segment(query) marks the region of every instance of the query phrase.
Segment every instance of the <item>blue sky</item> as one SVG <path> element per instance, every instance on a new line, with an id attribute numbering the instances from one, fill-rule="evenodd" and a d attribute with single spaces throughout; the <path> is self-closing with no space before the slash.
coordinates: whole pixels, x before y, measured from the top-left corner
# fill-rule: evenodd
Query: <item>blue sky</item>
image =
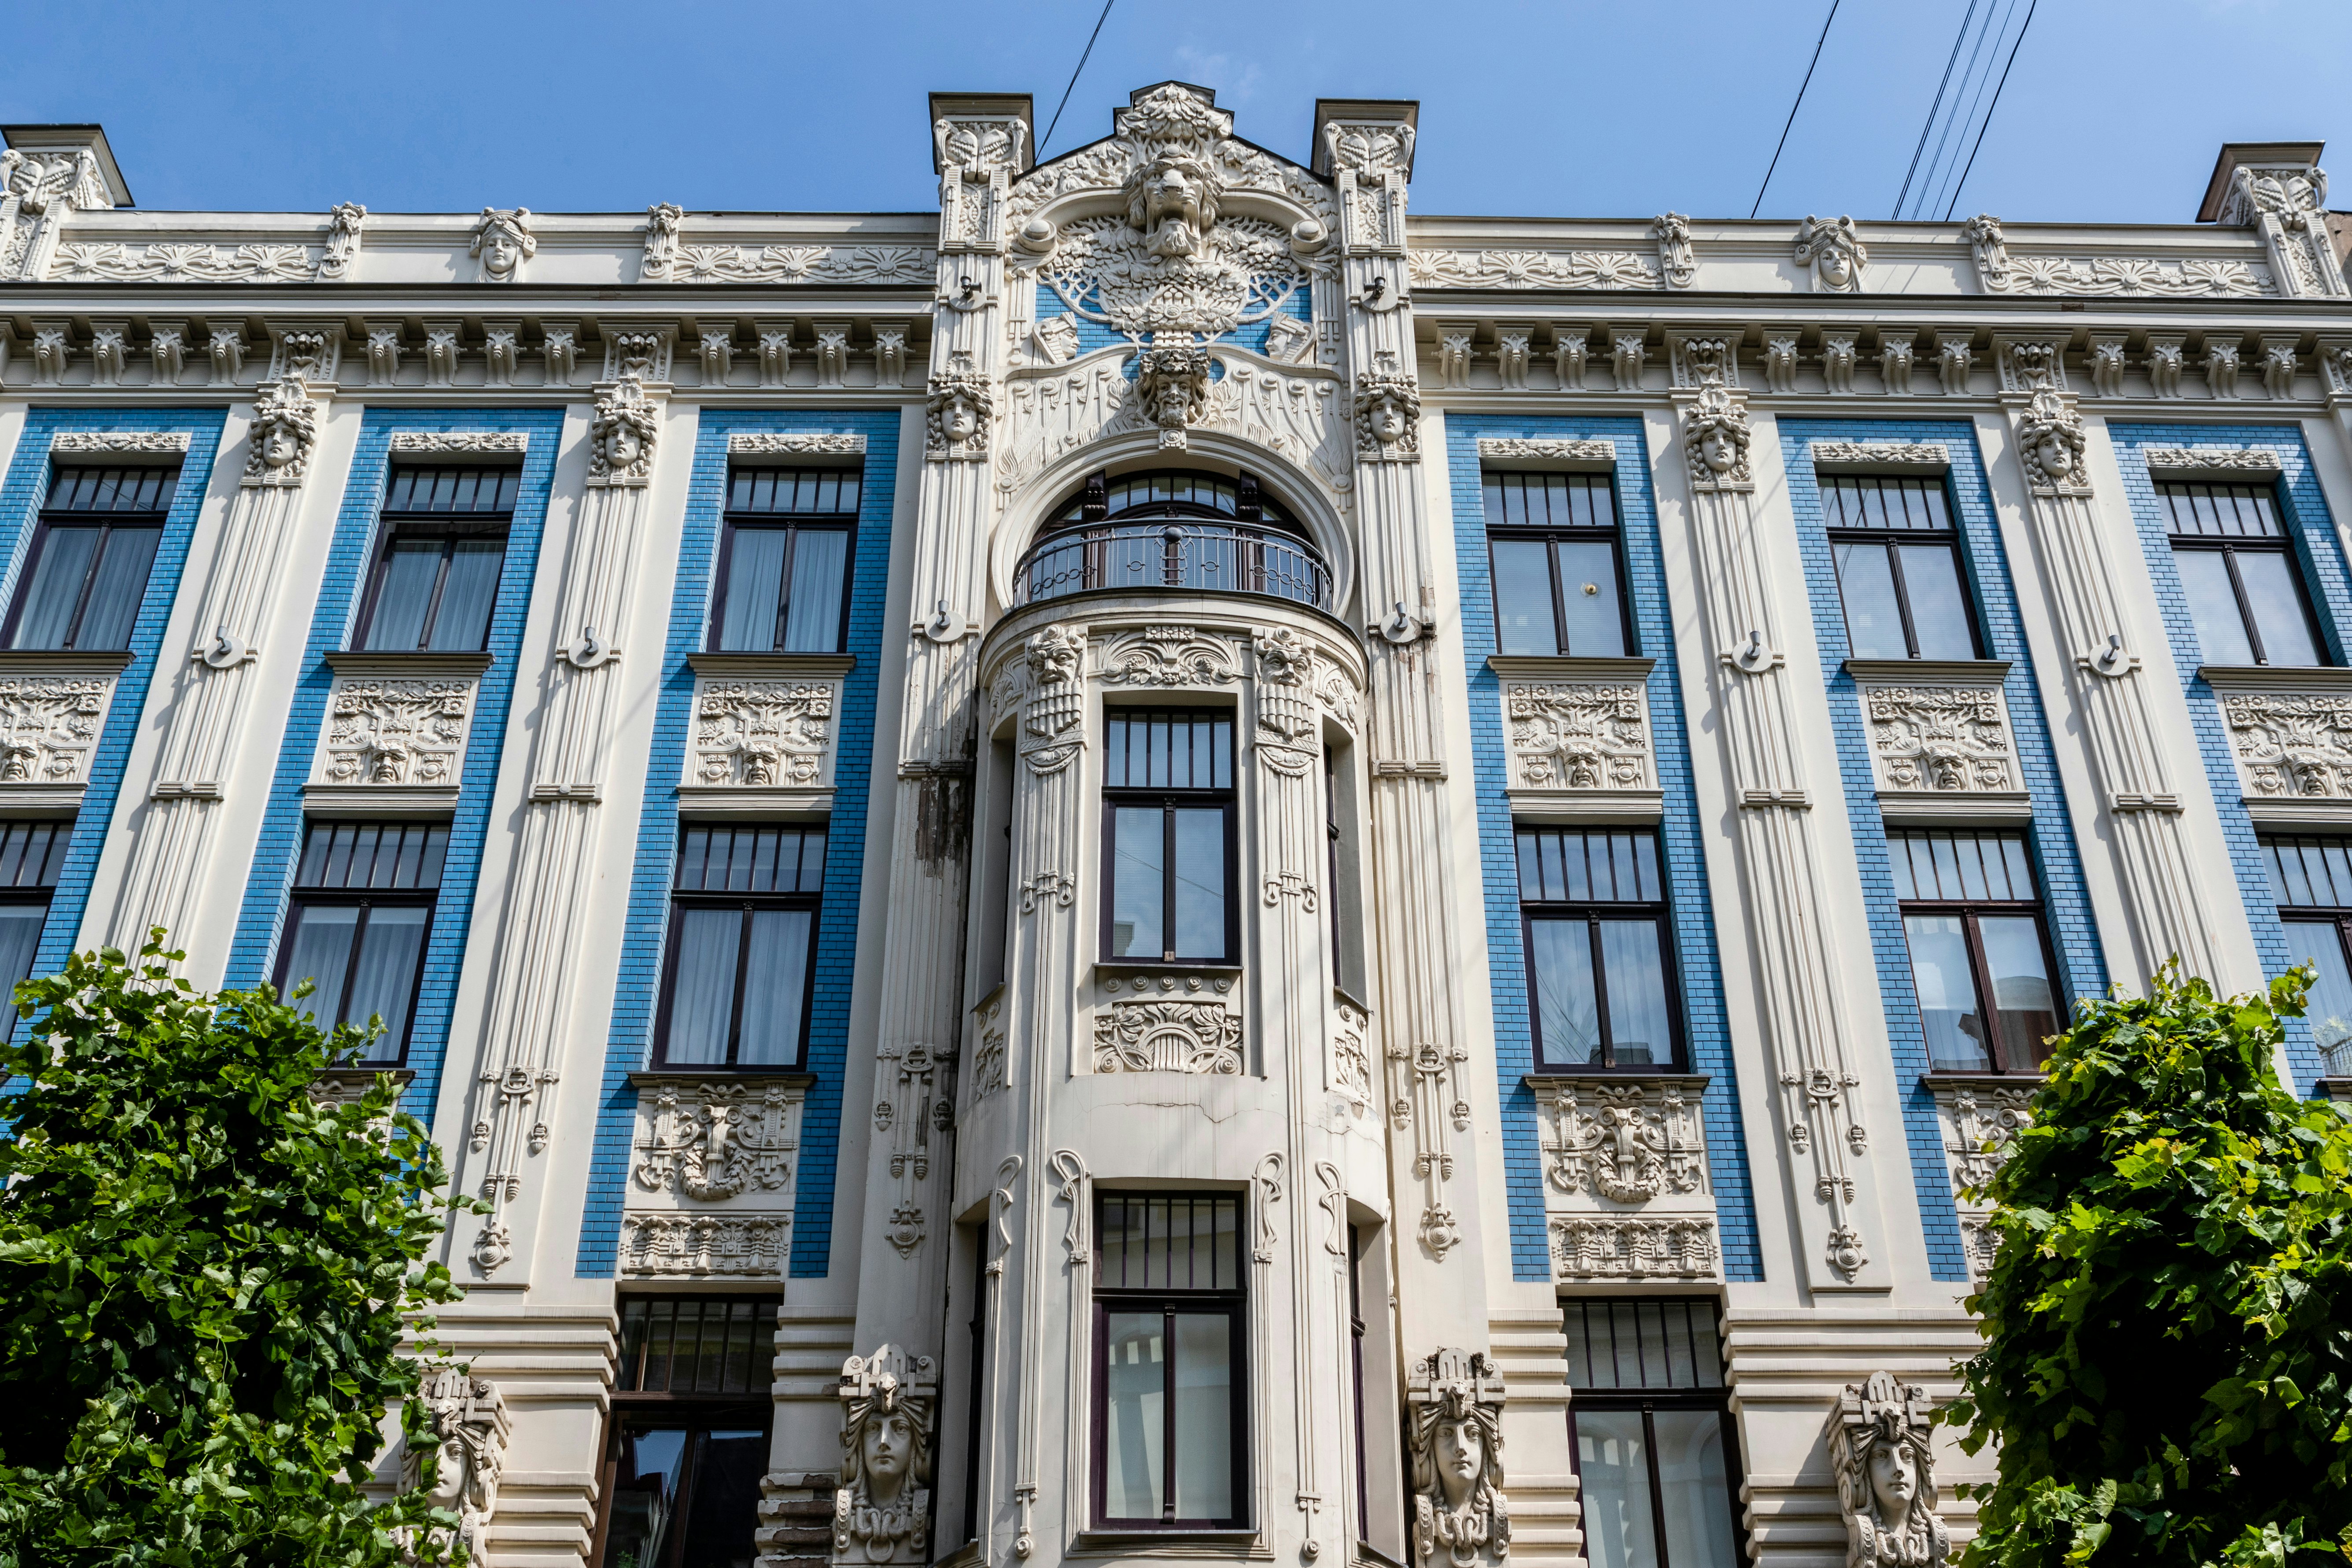
<path id="1" fill-rule="evenodd" d="M 635 210 L 660 199 L 698 209 L 908 210 L 932 205 L 924 95 L 932 89 L 1030 91 L 1049 117 L 1095 21 L 1100 0 L 756 5 L 728 0 L 448 4 L 43 5 L 19 0 L 0 58 L 0 115 L 10 121 L 101 121 L 142 207 L 319 210 L 352 199 L 376 210 Z M 1303 161 L 1317 96 L 1411 97 L 1423 104 L 1414 205 L 1424 213 L 1746 216 L 1826 11 L 1828 0 L 1681 0 L 1680 4 L 1215 0 L 1118 0 L 1047 154 L 1100 137 L 1129 89 L 1172 75 L 1214 88 L 1244 136 Z M 2352 180 L 2352 6 L 2347 0 L 2042 0 L 1958 207 L 2019 220 L 2186 221 L 2191 218 L 2224 140 L 2329 140 Z M 1762 210 L 1888 217 L 1967 0 L 1845 0 Z"/>

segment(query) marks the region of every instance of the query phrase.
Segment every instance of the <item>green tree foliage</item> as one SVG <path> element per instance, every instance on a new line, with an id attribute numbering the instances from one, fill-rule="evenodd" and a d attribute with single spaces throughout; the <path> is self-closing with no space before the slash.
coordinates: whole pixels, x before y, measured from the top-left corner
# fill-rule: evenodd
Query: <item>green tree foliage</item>
<path id="1" fill-rule="evenodd" d="M 110 948 L 17 988 L 31 1037 L 0 1051 L 13 1091 L 0 1152 L 0 1568 L 376 1565 L 444 1551 L 428 1527 L 455 1525 L 413 1493 L 373 1510 L 362 1492 L 385 1410 L 399 1402 L 404 1428 L 429 1451 L 415 1363 L 400 1347 L 415 1314 L 457 1296 L 446 1267 L 423 1260 L 450 1205 L 440 1156 L 415 1119 L 393 1113 L 393 1084 L 382 1077 L 353 1103 L 320 1105 L 310 1091 L 322 1069 L 365 1040 L 347 1026 L 329 1038 L 267 988 L 205 995 L 168 973 L 159 931 L 134 964 Z"/>
<path id="2" fill-rule="evenodd" d="M 1980 1530 L 1969 1562 L 2000 1568 L 2193 1568 L 2199 1564 L 2324 1563 L 2352 1540 L 2352 1123 L 2329 1105 L 2297 1100 L 2273 1070 L 2285 1016 L 2300 1016 L 2310 971 L 2291 971 L 2263 994 L 2223 998 L 2168 964 L 2143 998 L 2084 1002 L 2059 1045 L 2026 1128 L 1990 1187 L 1999 1253 L 1972 1310 L 1980 1317 L 1986 1349 L 1962 1368 L 1963 1394 L 1945 1412 L 1969 1453 L 1999 1442 L 1998 1482 L 1979 1489 Z"/>

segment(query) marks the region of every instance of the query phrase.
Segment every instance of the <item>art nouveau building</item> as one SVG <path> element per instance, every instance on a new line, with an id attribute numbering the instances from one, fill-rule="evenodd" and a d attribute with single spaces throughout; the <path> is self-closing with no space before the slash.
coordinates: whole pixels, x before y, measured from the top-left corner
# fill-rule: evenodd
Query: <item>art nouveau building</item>
<path id="1" fill-rule="evenodd" d="M 164 925 L 202 985 L 314 980 L 320 1017 L 385 1022 L 374 1051 L 487 1209 L 448 1238 L 467 1300 L 442 1321 L 443 1489 L 497 1567 L 1195 1560 L 1342 1565 L 1922 1563 L 1970 1529 L 1951 1483 L 1983 1472 L 1921 1426 L 1974 1333 L 1960 1304 L 1983 1258 L 1970 1202 L 2072 998 L 2137 984 L 2169 955 L 2235 989 L 2310 958 L 2322 998 L 2284 1066 L 2323 1093 L 2352 1017 L 2352 309 L 2312 144 L 2226 148 L 2193 225 L 1432 218 L 1410 211 L 1415 106 L 1331 100 L 1281 134 L 1174 82 L 1137 91 L 1105 140 L 1038 163 L 1026 97 L 939 94 L 926 128 L 940 199 L 924 214 L 174 214 L 137 209 L 97 127 L 8 127 L 0 224 L 0 955 L 17 975 Z"/>

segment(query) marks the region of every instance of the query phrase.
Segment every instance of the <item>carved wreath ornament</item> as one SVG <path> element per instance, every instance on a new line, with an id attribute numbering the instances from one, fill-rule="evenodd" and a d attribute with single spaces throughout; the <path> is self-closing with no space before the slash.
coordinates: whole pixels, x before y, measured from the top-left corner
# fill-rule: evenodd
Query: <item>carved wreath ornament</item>
<path id="1" fill-rule="evenodd" d="M 650 1191 L 674 1190 L 684 1196 L 706 1202 L 722 1201 L 750 1191 L 779 1191 L 790 1184 L 795 1142 L 792 1100 L 782 1086 L 771 1086 L 757 1093 L 740 1084 L 696 1084 L 658 1089 L 649 1131 L 636 1145 L 633 1176 L 639 1185 Z"/>

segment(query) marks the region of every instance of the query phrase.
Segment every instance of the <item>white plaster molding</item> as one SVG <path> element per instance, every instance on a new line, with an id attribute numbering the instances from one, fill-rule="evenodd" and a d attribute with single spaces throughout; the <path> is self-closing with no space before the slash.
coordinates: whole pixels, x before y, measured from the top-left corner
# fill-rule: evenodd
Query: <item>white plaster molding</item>
<path id="1" fill-rule="evenodd" d="M 309 784 L 389 790 L 412 786 L 441 792 L 459 787 L 480 679 L 479 659 L 470 670 L 455 659 L 445 668 L 432 669 L 430 656 L 389 657 L 340 656 L 328 699 L 328 721 L 316 745 Z"/>
<path id="2" fill-rule="evenodd" d="M 624 1214 L 620 1268 L 627 1276 L 678 1278 L 734 1277 L 782 1279 L 792 1216 L 788 1211 L 755 1215 Z"/>
<path id="3" fill-rule="evenodd" d="M 2352 671 L 2328 671 L 2316 679 L 2300 679 L 2314 672 L 2271 667 L 2240 670 L 2209 667 L 2200 671 L 2217 689 L 2223 722 L 2248 807 L 2290 805 L 2297 809 L 2275 815 L 2289 822 L 2325 813 L 2331 817 L 2352 816 L 2352 682 L 2345 679 Z"/>
<path id="4" fill-rule="evenodd" d="M 509 284 L 519 279 L 523 264 L 535 255 L 540 242 L 530 231 L 532 216 L 528 208 L 502 209 L 485 207 L 474 226 L 467 253 L 480 260 L 480 281 L 494 284 Z"/>
<path id="5" fill-rule="evenodd" d="M 48 280 L 59 282 L 254 284 L 307 282 L 316 278 L 323 252 L 299 244 L 248 243 L 231 247 L 197 243 L 161 242 L 137 246 L 120 243 L 78 242 L 59 245 L 51 263 Z"/>
<path id="6" fill-rule="evenodd" d="M 867 448 L 866 437 L 863 433 L 850 434 L 800 432 L 737 432 L 730 435 L 728 450 L 731 456 L 792 455 L 796 456 L 863 456 Z"/>
<path id="7" fill-rule="evenodd" d="M 2095 395 L 2103 398 L 2121 397 L 2127 358 L 2127 339 L 2120 334 L 2099 334 L 2092 336 L 2086 354 L 2085 362 Z"/>
<path id="8" fill-rule="evenodd" d="M 190 434 L 186 431 L 108 431 L 66 430 L 52 433 L 48 447 L 53 455 L 82 456 L 101 455 L 139 456 L 184 456 L 190 448 Z"/>
<path id="9" fill-rule="evenodd" d="M 1614 1214 L 1624 1205 L 1645 1212 L 1685 1206 L 1711 1215 L 1714 1209 L 1699 1103 L 1705 1079 L 1619 1074 L 1613 1077 L 1531 1078 L 1541 1118 L 1538 1131 L 1549 1188 L 1548 1208 Z"/>
<path id="10" fill-rule="evenodd" d="M 529 450 L 528 432 L 484 430 L 428 431 L 403 430 L 392 433 L 390 449 L 399 454 L 418 455 L 520 454 Z"/>
<path id="11" fill-rule="evenodd" d="M 1507 747 L 1507 792 L 1514 805 L 1553 816 L 1580 810 L 1652 820 L 1664 802 L 1654 765 L 1646 684 L 1654 659 L 1527 658 L 1496 657 L 1488 662 L 1496 670 Z"/>
<path id="12" fill-rule="evenodd" d="M 2076 258 L 2048 255 L 2015 255 L 2009 251 L 2000 220 L 1981 214 L 1966 226 L 1979 286 L 1984 292 L 2073 297 L 2126 296 L 2161 299 L 2208 298 L 2250 298 L 2276 292 L 2269 270 L 2242 261 L 2222 258 L 2200 258 L 2179 260 L 2116 257 Z"/>
<path id="13" fill-rule="evenodd" d="M 2020 769 L 2003 687 L 2009 665 L 1997 661 L 1852 660 L 1845 667 L 1855 679 L 1880 805 L 1889 815 L 1945 816 L 1957 812 L 2000 816 L 2030 815 L 2030 802 Z"/>
<path id="14" fill-rule="evenodd" d="M 2140 453 L 2152 479 L 2162 480 L 2232 480 L 2258 482 L 2277 478 L 2283 471 L 2283 463 L 2275 449 L 2265 447 L 2142 447 Z"/>
<path id="15" fill-rule="evenodd" d="M 1095 1072 L 1171 1072 L 1208 1075 L 1239 1075 L 1243 1070 L 1242 1018 L 1219 1001 L 1150 999 L 1113 1003 L 1096 1012 L 1093 1027 L 1093 1065 Z"/>
<path id="16" fill-rule="evenodd" d="M 120 656 L 16 653 L 0 661 L 0 805 L 77 804 L 89 778 L 92 756 L 102 731 L 125 658 Z"/>
<path id="17" fill-rule="evenodd" d="M 1701 1215 L 1651 1217 L 1643 1215 L 1560 1215 L 1548 1219 L 1555 1280 L 1565 1283 L 1591 1281 L 1713 1280 L 1720 1278 L 1720 1257 L 1715 1219 Z"/>
<path id="18" fill-rule="evenodd" d="M 1858 335 L 1853 331 L 1826 331 L 1822 338 L 1822 361 L 1826 392 L 1833 395 L 1850 395 L 1854 392 L 1853 374 L 1859 360 Z"/>
<path id="19" fill-rule="evenodd" d="M 1612 472 L 1618 459 L 1614 441 L 1608 439 L 1579 439 L 1479 437 L 1476 449 L 1482 462 L 1507 465 L 1514 468 L 1549 471 Z"/>
<path id="20" fill-rule="evenodd" d="M 840 1439 L 841 1468 L 832 1518 L 834 1563 L 841 1566 L 925 1563 L 931 1510 L 929 1489 L 921 1483 L 931 1475 L 937 1407 L 937 1368 L 934 1360 L 885 1342 L 870 1357 L 851 1356 L 845 1362 L 838 1393 L 842 1406 Z M 877 1452 L 891 1454 L 893 1462 L 878 1468 L 870 1461 Z"/>
<path id="21" fill-rule="evenodd" d="M 1455 250 L 1414 248 L 1407 257 L 1410 280 L 1419 287 L 1501 289 L 1658 289 L 1664 287 L 1657 262 L 1631 251 Z"/>
<path id="22" fill-rule="evenodd" d="M 1236 642 L 1229 637 L 1186 625 L 1153 625 L 1096 640 L 1097 678 L 1107 685 L 1164 689 L 1225 686 L 1240 676 Z"/>
<path id="23" fill-rule="evenodd" d="M 626 1208 L 631 1211 L 708 1213 L 755 1209 L 789 1209 L 793 1201 L 805 1085 L 804 1079 L 743 1074 L 698 1078 L 681 1074 L 636 1074 L 637 1103 Z"/>
<path id="24" fill-rule="evenodd" d="M 1408 1447 L 1413 1480 L 1412 1529 L 1414 1568 L 1481 1568 L 1507 1562 L 1511 1544 L 1511 1517 L 1506 1495 L 1503 1454 L 1506 1379 L 1486 1352 L 1442 1347 L 1412 1364 L 1406 1384 Z M 1475 1472 L 1464 1462 L 1475 1457 Z"/>
<path id="25" fill-rule="evenodd" d="M 602 334 L 605 352 L 600 381 L 614 383 L 633 376 L 647 383 L 670 382 L 677 332 L 674 325 L 641 327 L 607 324 Z"/>
<path id="26" fill-rule="evenodd" d="M 1990 1236 L 1984 1223 L 1990 1205 L 1968 1197 L 1969 1190 L 1984 1187 L 2007 1161 L 2014 1135 L 2031 1123 L 2030 1103 L 2040 1080 L 2028 1077 L 2009 1082 L 1975 1079 L 1956 1079 L 1931 1082 L 1948 1174 L 1972 1277 L 1982 1280 L 1991 1264 Z"/>
<path id="27" fill-rule="evenodd" d="M 1930 475 L 1949 471 L 1949 448 L 1940 443 L 1838 442 L 1815 440 L 1810 443 L 1810 455 L 1817 472 Z"/>
<path id="28" fill-rule="evenodd" d="M 763 679 L 697 672 L 693 701 L 694 732 L 685 758 L 681 784 L 702 790 L 718 789 L 831 791 L 837 733 L 835 725 L 844 679 Z"/>
<path id="29" fill-rule="evenodd" d="M 931 249 L 916 247 L 778 245 L 753 249 L 740 245 L 680 245 L 665 280 L 680 284 L 834 285 L 838 284 L 928 284 L 933 280 L 937 261 Z"/>
<path id="30" fill-rule="evenodd" d="M 1793 243 L 1793 258 L 1798 266 L 1808 269 L 1812 291 L 1848 293 L 1860 291 L 1863 273 L 1868 262 L 1868 251 L 1859 238 L 1857 227 L 1850 216 L 1821 220 L 1809 215 L 1801 223 Z"/>

